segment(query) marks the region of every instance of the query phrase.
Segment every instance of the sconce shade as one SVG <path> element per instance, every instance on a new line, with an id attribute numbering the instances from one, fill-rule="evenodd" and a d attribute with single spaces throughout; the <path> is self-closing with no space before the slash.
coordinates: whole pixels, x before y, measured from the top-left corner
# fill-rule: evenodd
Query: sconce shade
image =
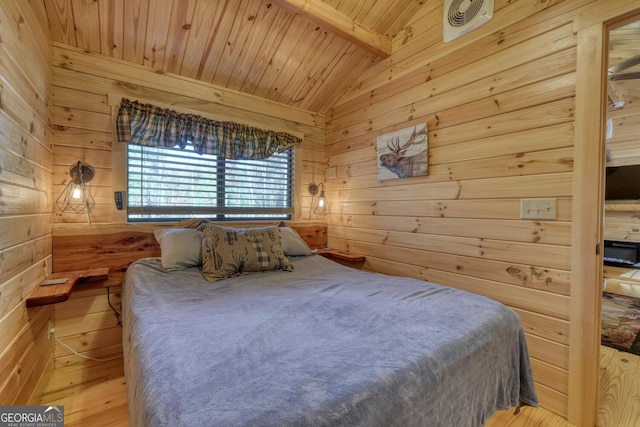
<path id="1" fill-rule="evenodd" d="M 328 214 L 328 203 L 324 191 L 324 185 L 321 183 L 317 185 L 313 183 L 308 185 L 308 189 L 309 193 L 313 196 L 311 209 L 313 213 L 317 215 L 324 216 Z M 318 190 L 320 193 L 317 199 L 314 197 L 318 194 Z"/>
<path id="2" fill-rule="evenodd" d="M 95 206 L 95 202 L 89 190 L 85 184 L 94 177 L 95 171 L 90 165 L 84 165 L 79 160 L 77 164 L 70 167 L 69 172 L 71 179 L 57 199 L 56 204 L 61 212 L 90 213 Z"/>

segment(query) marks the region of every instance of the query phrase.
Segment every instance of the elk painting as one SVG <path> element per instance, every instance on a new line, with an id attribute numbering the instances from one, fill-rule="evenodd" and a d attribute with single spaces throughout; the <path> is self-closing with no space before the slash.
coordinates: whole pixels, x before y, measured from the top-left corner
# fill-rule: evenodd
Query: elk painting
<path id="1" fill-rule="evenodd" d="M 378 176 L 379 180 L 384 180 L 398 178 L 403 178 L 428 175 L 428 141 L 427 124 L 422 125 L 418 125 L 382 135 L 377 137 L 377 151 L 379 155 Z"/>

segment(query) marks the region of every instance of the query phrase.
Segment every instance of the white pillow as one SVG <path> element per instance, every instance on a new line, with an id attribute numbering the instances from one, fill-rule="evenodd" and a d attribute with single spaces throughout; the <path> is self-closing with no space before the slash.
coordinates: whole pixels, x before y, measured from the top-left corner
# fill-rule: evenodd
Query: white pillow
<path id="1" fill-rule="evenodd" d="M 305 256 L 310 255 L 314 253 L 308 246 L 306 243 L 298 234 L 294 229 L 287 227 L 280 227 L 281 244 L 283 251 L 286 256 Z"/>
<path id="2" fill-rule="evenodd" d="M 191 228 L 168 228 L 154 230 L 154 236 L 159 243 L 161 248 L 161 262 L 164 269 L 171 271 L 184 269 L 189 267 L 202 265 L 202 232 Z"/>

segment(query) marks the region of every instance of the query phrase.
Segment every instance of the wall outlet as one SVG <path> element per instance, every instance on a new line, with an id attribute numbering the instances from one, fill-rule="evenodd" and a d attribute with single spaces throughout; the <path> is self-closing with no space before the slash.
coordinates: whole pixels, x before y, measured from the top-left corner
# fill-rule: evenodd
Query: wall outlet
<path id="1" fill-rule="evenodd" d="M 557 219 L 557 199 L 553 198 L 554 199 L 521 199 L 520 219 L 536 219 L 553 220 Z"/>

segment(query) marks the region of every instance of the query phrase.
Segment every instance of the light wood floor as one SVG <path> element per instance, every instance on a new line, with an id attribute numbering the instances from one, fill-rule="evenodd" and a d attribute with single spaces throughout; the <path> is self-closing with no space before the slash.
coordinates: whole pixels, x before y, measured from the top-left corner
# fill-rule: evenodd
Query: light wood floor
<path id="1" fill-rule="evenodd" d="M 598 420 L 601 427 L 623 427 L 640 426 L 640 357 L 632 354 L 601 346 L 600 392 L 600 403 Z"/>
<path id="2" fill-rule="evenodd" d="M 107 362 L 88 361 L 84 363 L 55 369 L 40 403 L 42 405 L 64 405 L 65 413 L 65 427 L 84 426 L 92 427 L 111 426 L 129 426 L 128 420 L 125 383 L 122 358 Z M 640 357 L 601 346 L 601 400 L 598 423 L 598 427 L 631 427 L 640 426 Z M 546 427 L 567 426 L 566 420 L 544 409 L 526 407 L 515 417 L 512 410 L 498 412 L 486 423 L 487 427 Z"/>

